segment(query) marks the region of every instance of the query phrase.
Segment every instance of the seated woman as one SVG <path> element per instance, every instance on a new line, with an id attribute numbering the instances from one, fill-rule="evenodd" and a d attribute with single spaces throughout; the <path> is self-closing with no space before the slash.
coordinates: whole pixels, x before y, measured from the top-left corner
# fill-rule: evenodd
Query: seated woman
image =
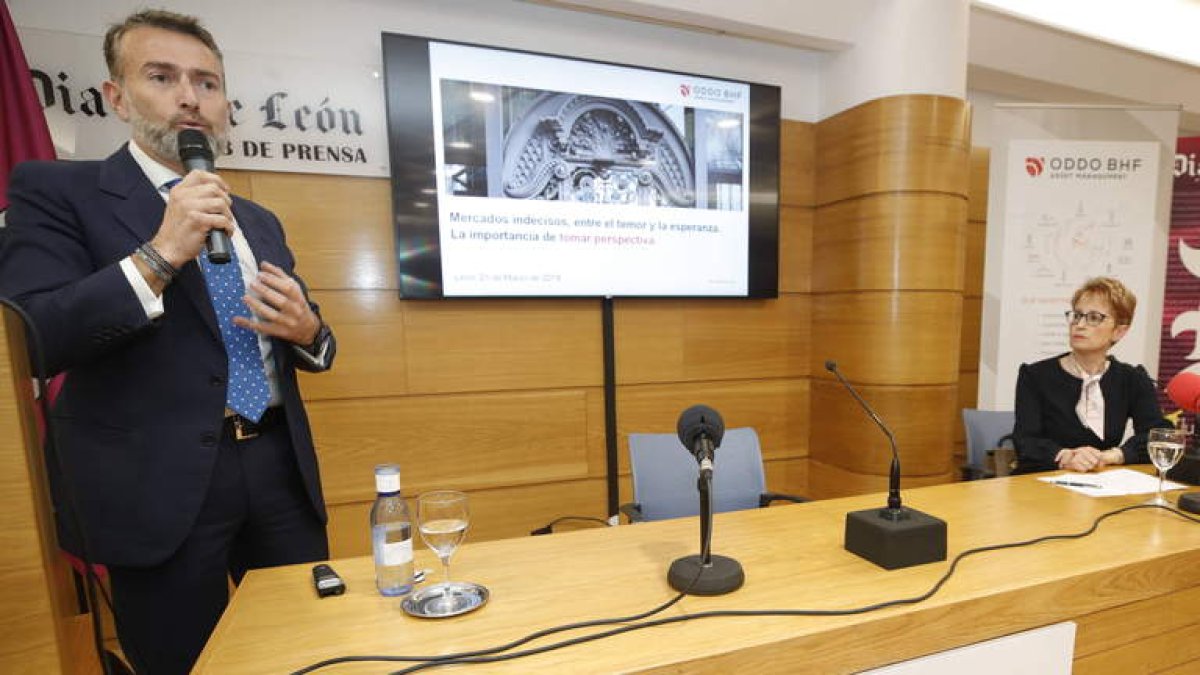
<path id="1" fill-rule="evenodd" d="M 1142 366 L 1124 364 L 1107 353 L 1129 330 L 1136 304 L 1135 295 L 1116 279 L 1103 277 L 1090 279 L 1074 293 L 1071 310 L 1067 312 L 1070 352 L 1020 367 L 1016 390 L 1014 440 L 1018 463 L 1014 474 L 1060 469 L 1085 472 L 1125 463 L 1147 463 L 1146 439 L 1149 428 L 1172 426 L 1161 414 L 1154 383 Z M 1121 444 L 1128 420 L 1132 419 L 1134 435 Z"/>

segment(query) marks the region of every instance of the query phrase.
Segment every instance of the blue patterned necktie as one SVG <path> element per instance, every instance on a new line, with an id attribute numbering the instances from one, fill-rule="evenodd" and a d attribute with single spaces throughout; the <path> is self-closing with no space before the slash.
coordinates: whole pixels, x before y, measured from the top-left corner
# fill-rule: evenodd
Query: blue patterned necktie
<path id="1" fill-rule="evenodd" d="M 260 420 L 269 403 L 270 393 L 256 333 L 233 324 L 233 317 L 240 316 L 250 318 L 250 312 L 242 301 L 245 289 L 238 264 L 238 256 L 231 246 L 232 259 L 223 265 L 209 262 L 207 251 L 201 251 L 200 262 L 218 321 L 220 331 L 225 344 L 228 360 L 227 407 L 237 413 L 256 422 Z"/>
<path id="2" fill-rule="evenodd" d="M 227 393 L 226 404 L 229 409 L 256 422 L 260 420 L 269 403 L 270 393 L 257 336 L 253 331 L 236 326 L 233 322 L 235 315 L 250 318 L 250 312 L 242 301 L 245 290 L 236 251 L 231 247 L 232 260 L 225 264 L 210 263 L 206 249 L 202 251 L 199 260 L 214 309 L 227 354 L 228 364 Z M 164 186 L 169 190 L 177 181 L 171 181 Z"/>

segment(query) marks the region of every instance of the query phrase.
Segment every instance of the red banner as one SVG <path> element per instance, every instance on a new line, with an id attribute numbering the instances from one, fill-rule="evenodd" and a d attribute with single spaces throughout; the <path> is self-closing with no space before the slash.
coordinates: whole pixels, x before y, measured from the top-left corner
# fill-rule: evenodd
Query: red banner
<path id="1" fill-rule="evenodd" d="M 36 95 L 28 66 L 16 31 L 13 25 L 6 3 L 0 2 L 0 213 L 8 207 L 7 190 L 12 168 L 19 162 L 31 159 L 55 159 L 55 151 L 40 102 Z"/>
<path id="2" fill-rule="evenodd" d="M 1178 138 L 1174 167 L 1174 185 L 1162 324 L 1158 380 L 1162 390 L 1175 374 L 1190 367 L 1193 371 L 1200 372 L 1200 268 L 1200 137 Z M 1179 407 L 1164 397 L 1162 403 L 1165 411 L 1175 410 Z"/>

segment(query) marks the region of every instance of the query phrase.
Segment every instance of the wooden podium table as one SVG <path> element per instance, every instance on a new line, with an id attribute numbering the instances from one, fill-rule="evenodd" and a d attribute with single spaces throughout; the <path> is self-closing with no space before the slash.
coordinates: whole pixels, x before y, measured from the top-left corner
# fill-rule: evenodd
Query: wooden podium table
<path id="1" fill-rule="evenodd" d="M 1063 621 L 1076 621 L 1075 673 L 1197 672 L 1200 655 L 1200 526 L 1160 510 L 1144 509 L 1108 518 L 1092 536 L 970 556 L 937 595 L 922 603 L 842 617 L 728 617 L 706 618 L 636 631 L 509 662 L 435 669 L 439 672 L 854 672 Z M 433 655 L 491 647 L 558 624 L 641 613 L 673 597 L 665 575 L 673 559 L 698 551 L 698 522 L 692 518 L 481 543 L 466 542 L 453 559 L 453 578 L 485 584 L 491 591 L 490 603 L 474 613 L 450 619 L 422 620 L 404 615 L 397 600 L 377 595 L 369 557 L 334 561 L 349 588 L 345 596 L 317 599 L 308 564 L 251 572 L 239 588 L 200 660 L 197 673 L 282 673 L 342 655 Z M 843 550 L 842 537 L 845 512 L 882 505 L 883 497 L 873 495 L 717 515 L 713 551 L 741 561 L 747 582 L 738 592 L 715 598 L 687 597 L 658 616 L 717 610 L 852 608 L 922 594 L 947 570 L 950 561 L 888 572 Z M 968 548 L 1085 530 L 1101 513 L 1143 501 L 1147 496 L 1092 498 L 1024 476 L 908 490 L 905 503 L 948 521 L 950 557 Z M 338 664 L 317 673 L 386 673 L 411 663 Z M 418 543 L 418 567 L 430 567 L 433 581 L 441 576 L 436 560 Z M 587 629 L 541 639 L 529 647 L 602 629 Z"/>

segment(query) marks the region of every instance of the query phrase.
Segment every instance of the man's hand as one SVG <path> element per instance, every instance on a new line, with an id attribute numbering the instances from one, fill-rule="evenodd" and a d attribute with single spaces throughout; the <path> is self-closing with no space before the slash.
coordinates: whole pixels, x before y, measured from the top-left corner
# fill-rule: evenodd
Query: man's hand
<path id="1" fill-rule="evenodd" d="M 150 242 L 154 249 L 177 269 L 197 257 L 204 246 L 207 233 L 212 229 L 221 229 L 233 236 L 233 216 L 231 210 L 231 199 L 228 186 L 218 175 L 202 171 L 192 171 L 170 190 L 164 216 L 158 231 Z"/>
<path id="2" fill-rule="evenodd" d="M 320 328 L 320 321 L 311 308 L 298 283 L 277 266 L 262 260 L 259 274 L 251 284 L 247 294 L 242 300 L 259 321 L 255 321 L 242 317 L 234 317 L 233 322 L 237 325 L 271 337 L 280 338 L 301 346 L 307 346 L 315 339 Z"/>

